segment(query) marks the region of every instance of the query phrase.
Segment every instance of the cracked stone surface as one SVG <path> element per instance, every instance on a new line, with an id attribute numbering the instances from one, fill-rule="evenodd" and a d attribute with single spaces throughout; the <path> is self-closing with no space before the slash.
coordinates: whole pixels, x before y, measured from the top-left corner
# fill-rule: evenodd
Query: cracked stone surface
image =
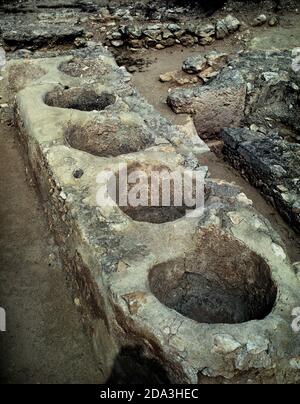
<path id="1" fill-rule="evenodd" d="M 254 124 L 257 130 L 265 134 L 269 131 L 277 131 L 280 136 L 292 142 L 298 142 L 299 138 L 300 120 L 299 122 L 300 111 L 299 107 L 300 75 L 294 68 L 294 64 L 297 54 L 293 51 L 258 51 L 254 52 L 245 52 L 231 62 L 230 67 L 234 70 L 238 70 L 242 75 L 247 84 L 247 95 L 245 105 L 245 117 L 243 121 L 243 125 L 249 127 Z"/>
<path id="2" fill-rule="evenodd" d="M 300 87 L 299 74 L 296 70 L 295 63 L 297 55 L 294 51 L 253 51 L 249 52 L 242 52 L 239 56 L 231 58 L 226 67 L 214 78 L 205 85 L 197 84 L 188 88 L 173 89 L 168 96 L 168 103 L 175 113 L 190 113 L 194 115 L 194 119 L 199 135 L 204 138 L 218 135 L 221 128 L 225 128 L 255 125 L 256 129 L 266 134 L 268 130 L 277 130 L 279 135 L 290 141 L 297 142 L 299 135 L 299 91 Z"/>
<path id="3" fill-rule="evenodd" d="M 180 383 L 200 383 L 204 380 L 235 380 L 242 377 L 267 382 L 300 382 L 300 377 L 297 362 L 299 358 L 300 342 L 291 327 L 293 307 L 300 306 L 299 281 L 285 253 L 280 239 L 266 220 L 253 209 L 251 201 L 235 186 L 219 180 L 206 179 L 206 202 L 204 215 L 192 218 L 183 217 L 160 224 L 136 221 L 120 209 L 116 202 L 107 208 L 97 206 L 96 197 L 98 189 L 97 174 L 104 169 L 117 170 L 119 163 L 162 166 L 174 169 L 186 167 L 206 172 L 205 167 L 200 167 L 196 158 L 208 149 L 192 130 L 182 133 L 157 114 L 139 95 L 131 84 L 131 77 L 122 69 L 118 68 L 109 52 L 100 46 L 94 53 L 76 52 L 69 56 L 8 62 L 6 80 L 14 84 L 16 99 L 16 120 L 32 171 L 38 183 L 74 295 L 80 299 L 83 320 L 87 326 L 104 373 L 109 376 L 116 355 L 127 346 L 141 345 L 147 355 L 163 367 L 170 381 Z M 145 136 L 150 142 L 141 143 L 137 151 L 122 147 L 132 146 L 128 136 L 112 151 L 107 144 L 99 155 L 84 147 L 94 135 L 88 130 L 89 138 L 83 131 L 92 124 L 107 125 L 107 132 L 113 135 L 122 129 L 120 122 L 135 134 L 134 141 Z M 86 105 L 85 93 L 75 91 L 62 96 L 59 103 L 45 104 L 46 96 L 59 88 L 54 100 L 66 89 L 90 88 L 95 95 L 112 94 L 116 99 L 101 111 L 73 109 L 68 96 L 80 95 L 75 106 Z M 174 287 L 182 290 L 189 303 L 166 301 L 157 288 L 157 281 L 153 277 L 156 268 L 164 268 L 160 286 L 172 287 L 167 280 L 174 263 L 181 263 Z M 221 297 L 228 302 L 228 307 L 241 301 L 246 302 L 241 315 L 228 319 L 224 313 L 212 313 L 212 303 Z M 201 315 L 193 316 L 198 285 L 209 288 L 208 302 L 203 298 Z M 228 78 L 235 83 L 234 93 L 246 97 L 246 83 L 233 72 Z M 75 125 L 81 128 L 84 134 L 81 145 L 68 141 Z M 228 89 L 216 81 L 215 93 L 227 94 Z M 240 251 L 243 259 L 243 270 L 236 261 L 236 251 Z M 32 65 L 40 72 L 29 77 Z M 217 296 L 218 285 L 223 285 L 224 293 Z M 230 105 L 229 112 L 234 114 L 238 105 Z M 25 82 L 19 71 L 27 71 Z M 198 88 L 190 90 L 194 96 L 198 96 Z M 165 378 L 158 371 L 155 380 Z M 126 357 L 133 358 L 132 354 L 126 350 Z M 190 276 L 198 281 L 190 283 Z"/>
<path id="4" fill-rule="evenodd" d="M 225 129 L 221 132 L 221 136 L 224 141 L 224 147 L 223 151 L 227 159 L 238 169 L 243 172 L 254 185 L 259 188 L 264 195 L 279 211 L 297 232 L 300 232 L 300 181 L 298 177 L 300 162 L 300 145 L 295 143 L 290 143 L 286 142 L 277 134 L 268 133 L 268 136 L 258 132 L 252 132 L 246 129 Z"/>
<path id="5" fill-rule="evenodd" d="M 242 52 L 230 60 L 228 64 L 216 77 L 204 85 L 197 84 L 188 88 L 178 88 L 169 92 L 168 103 L 176 113 L 192 113 L 198 134 L 203 138 L 221 137 L 225 144 L 223 151 L 227 160 L 245 176 L 253 184 L 260 189 L 266 200 L 276 207 L 285 220 L 299 233 L 299 205 L 298 168 L 300 116 L 299 103 L 300 77 L 297 63 L 298 49 L 282 51 L 258 51 Z"/>
<path id="6" fill-rule="evenodd" d="M 246 94 L 246 83 L 239 71 L 228 69 L 218 76 L 208 84 L 203 86 L 197 84 L 191 87 L 172 90 L 169 94 L 167 101 L 170 107 L 177 113 L 185 113 L 192 114 L 198 134 L 204 139 L 209 138 L 220 132 L 223 127 L 239 127 L 244 117 L 244 113 Z"/>

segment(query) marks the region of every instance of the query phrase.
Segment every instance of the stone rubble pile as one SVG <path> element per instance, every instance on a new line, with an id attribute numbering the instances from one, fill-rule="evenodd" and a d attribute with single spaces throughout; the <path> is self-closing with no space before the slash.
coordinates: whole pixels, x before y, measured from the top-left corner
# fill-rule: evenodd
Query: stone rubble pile
<path id="1" fill-rule="evenodd" d="M 238 19 L 230 15 L 216 23 L 201 23 L 197 22 L 193 23 L 152 23 L 145 26 L 140 26 L 137 24 L 128 24 L 115 27 L 111 32 L 107 33 L 107 43 L 117 48 L 127 46 L 134 48 L 152 48 L 161 49 L 172 46 L 176 44 L 180 44 L 186 47 L 190 47 L 198 44 L 203 45 L 210 45 L 217 39 L 223 39 L 239 30 L 241 24 Z"/>
<path id="2" fill-rule="evenodd" d="M 259 132 L 254 132 L 247 129 L 225 129 L 221 131 L 221 136 L 224 141 L 224 147 L 223 152 L 225 156 L 231 163 L 238 170 L 254 185 L 258 188 L 269 202 L 278 209 L 281 214 L 290 225 L 298 232 L 300 232 L 300 180 L 299 176 L 300 158 L 300 145 L 295 143 L 288 143 L 275 133 L 269 133 L 266 135 Z"/>
<path id="3" fill-rule="evenodd" d="M 162 74 L 159 78 L 161 82 L 165 82 L 172 83 L 178 86 L 183 86 L 191 84 L 204 83 L 208 82 L 209 80 L 218 75 L 220 71 L 226 64 L 228 60 L 228 55 L 225 53 L 216 51 L 212 51 L 204 55 L 200 54 L 189 57 L 185 59 L 182 66 L 182 70 L 177 70 L 169 72 Z"/>
<path id="4" fill-rule="evenodd" d="M 300 232 L 299 202 L 300 198 L 299 178 L 300 134 L 300 108 L 299 104 L 300 88 L 300 75 L 294 68 L 295 52 L 287 51 L 257 51 L 241 53 L 230 60 L 227 66 L 220 71 L 217 77 L 204 85 L 200 83 L 184 88 L 170 90 L 167 102 L 174 112 L 192 114 L 198 134 L 204 139 L 210 139 L 221 136 L 224 143 L 224 153 L 227 159 L 252 183 L 260 189 L 265 198 L 275 206 L 284 218 L 296 231 Z M 183 67 L 185 71 L 199 75 L 198 71 L 205 68 L 205 60 L 209 60 L 208 55 L 191 57 L 184 61 Z M 223 60 L 224 55 L 213 54 L 212 61 Z"/>

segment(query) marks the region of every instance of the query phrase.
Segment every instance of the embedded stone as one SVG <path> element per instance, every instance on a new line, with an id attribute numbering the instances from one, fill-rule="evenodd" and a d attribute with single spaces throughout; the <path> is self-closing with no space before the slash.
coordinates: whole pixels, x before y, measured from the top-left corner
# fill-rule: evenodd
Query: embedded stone
<path id="1" fill-rule="evenodd" d="M 266 15 L 262 14 L 260 15 L 254 19 L 253 24 L 253 26 L 259 26 L 263 25 L 267 22 L 267 18 Z"/>
<path id="2" fill-rule="evenodd" d="M 196 56 L 191 56 L 184 60 L 182 68 L 183 70 L 184 71 L 189 74 L 195 74 L 199 73 L 204 70 L 207 65 L 207 60 L 204 56 L 200 55 Z"/>

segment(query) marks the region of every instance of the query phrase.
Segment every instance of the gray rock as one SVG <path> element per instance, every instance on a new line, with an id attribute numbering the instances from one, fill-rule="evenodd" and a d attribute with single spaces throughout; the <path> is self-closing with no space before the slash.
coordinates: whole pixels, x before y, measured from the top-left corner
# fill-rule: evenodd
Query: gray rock
<path id="1" fill-rule="evenodd" d="M 170 30 L 166 29 L 162 31 L 162 39 L 167 39 L 172 38 L 174 37 L 173 33 Z"/>
<path id="2" fill-rule="evenodd" d="M 223 39 L 230 34 L 231 34 L 235 32 L 239 29 L 241 24 L 239 20 L 235 17 L 228 15 L 227 17 L 221 20 L 217 21 L 216 28 L 216 35 L 218 39 Z"/>
<path id="3" fill-rule="evenodd" d="M 183 29 L 180 30 L 175 32 L 174 35 L 177 39 L 179 39 L 186 34 L 186 31 Z"/>
<path id="4" fill-rule="evenodd" d="M 279 25 L 279 19 L 276 17 L 271 17 L 268 21 L 269 26 L 272 27 Z"/>
<path id="5" fill-rule="evenodd" d="M 263 79 L 267 82 L 272 81 L 277 81 L 277 83 L 280 78 L 278 73 L 276 72 L 266 72 L 262 73 L 262 75 Z"/>
<path id="6" fill-rule="evenodd" d="M 111 43 L 112 46 L 118 48 L 123 46 L 124 44 L 125 43 L 121 40 L 112 40 Z"/>
<path id="7" fill-rule="evenodd" d="M 214 69 L 218 69 L 223 66 L 228 62 L 228 54 L 224 53 L 225 52 L 211 51 L 205 55 L 205 57 L 209 66 L 213 67 Z"/>
<path id="8" fill-rule="evenodd" d="M 229 15 L 224 19 L 225 25 L 226 25 L 229 32 L 229 33 L 233 33 L 240 29 L 241 24 L 239 20 L 236 17 Z"/>
<path id="9" fill-rule="evenodd" d="M 210 45 L 215 41 L 215 38 L 213 37 L 208 36 L 206 37 L 199 38 L 199 44 L 203 46 Z"/>
<path id="10" fill-rule="evenodd" d="M 215 26 L 211 24 L 207 24 L 207 25 L 202 26 L 198 28 L 197 28 L 195 32 L 198 37 L 203 38 L 214 36 L 216 32 L 216 28 Z"/>
<path id="11" fill-rule="evenodd" d="M 182 29 L 180 25 L 176 24 L 169 24 L 167 27 L 170 31 L 174 33 L 180 31 Z"/>
<path id="12" fill-rule="evenodd" d="M 204 70 L 207 65 L 207 61 L 205 57 L 201 55 L 197 55 L 199 56 L 191 56 L 184 60 L 182 68 L 186 73 L 192 74 L 196 74 L 199 73 L 203 70 Z"/>
<path id="13" fill-rule="evenodd" d="M 163 28 L 164 27 L 160 24 L 149 24 L 151 25 L 147 25 L 146 30 L 151 31 L 161 31 Z"/>
<path id="14" fill-rule="evenodd" d="M 110 34 L 110 38 L 114 40 L 118 40 L 122 39 L 122 33 L 119 31 L 115 31 Z"/>
<path id="15" fill-rule="evenodd" d="M 130 38 L 139 39 L 142 37 L 142 31 L 139 27 L 135 26 L 128 26 L 125 31 L 126 33 Z"/>
<path id="16" fill-rule="evenodd" d="M 37 49 L 45 45 L 53 44 L 58 43 L 72 43 L 75 39 L 84 35 L 84 31 L 83 28 L 77 27 L 69 27 L 65 24 L 53 24 L 51 25 L 46 25 L 45 27 L 39 26 L 40 27 L 32 26 L 18 26 L 18 30 L 6 30 L 2 33 L 2 37 L 5 44 L 11 47 L 18 48 L 23 48 L 30 47 L 34 49 Z"/>
<path id="17" fill-rule="evenodd" d="M 216 35 L 217 39 L 224 39 L 227 35 L 228 37 L 229 33 L 228 29 L 224 20 L 218 20 L 216 24 Z"/>
<path id="18" fill-rule="evenodd" d="M 151 30 L 147 29 L 143 31 L 143 34 L 147 37 L 153 40 L 156 40 L 161 39 L 161 30 Z"/>
<path id="19" fill-rule="evenodd" d="M 227 159 L 238 169 L 244 173 L 252 184 L 258 186 L 267 200 L 272 200 L 282 215 L 292 226 L 296 230 L 300 233 L 300 217 L 299 212 L 300 188 L 294 183 L 293 179 L 298 177 L 299 172 L 298 168 L 300 165 L 300 145 L 285 142 L 279 137 L 271 133 L 265 135 L 260 132 L 253 132 L 246 129 L 225 129 L 221 131 L 221 136 L 224 141 L 224 153 Z"/>
<path id="20" fill-rule="evenodd" d="M 195 24 L 193 23 L 187 23 L 189 24 L 185 25 L 185 29 L 187 34 L 194 36 L 196 35 L 196 31 L 197 29 Z"/>
<path id="21" fill-rule="evenodd" d="M 180 38 L 180 42 L 183 46 L 188 47 L 192 47 L 196 42 L 195 38 L 193 36 L 189 35 L 185 35 Z"/>
<path id="22" fill-rule="evenodd" d="M 260 26 L 264 25 L 267 21 L 267 19 L 266 15 L 262 14 L 260 15 L 254 19 L 254 20 L 252 25 L 255 26 Z"/>
<path id="23" fill-rule="evenodd" d="M 172 90 L 169 94 L 167 101 L 169 105 L 175 113 L 184 113 L 193 114 L 196 128 L 199 135 L 204 138 L 209 138 L 214 136 L 224 127 L 239 127 L 244 117 L 244 113 L 246 94 L 246 84 L 242 76 L 237 70 L 226 69 L 223 74 L 218 76 L 206 85 L 196 85 L 190 88 L 178 89 Z"/>

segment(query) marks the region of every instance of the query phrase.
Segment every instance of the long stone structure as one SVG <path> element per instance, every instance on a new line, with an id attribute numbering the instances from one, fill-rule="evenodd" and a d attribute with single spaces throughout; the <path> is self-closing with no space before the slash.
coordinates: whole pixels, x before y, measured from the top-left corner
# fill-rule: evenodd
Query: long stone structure
<path id="1" fill-rule="evenodd" d="M 119 374 L 129 372 L 123 367 L 122 354 L 139 372 L 143 381 L 182 383 L 227 382 L 300 382 L 300 336 L 292 329 L 293 310 L 300 306 L 299 281 L 280 240 L 266 219 L 256 212 L 250 200 L 236 186 L 217 179 L 206 178 L 204 214 L 197 217 L 188 217 L 173 207 L 150 207 L 125 209 L 114 202 L 109 208 L 97 205 L 98 173 L 108 169 L 117 172 L 120 163 L 127 163 L 129 167 L 143 169 L 147 173 L 154 169 L 180 170 L 185 168 L 206 173 L 206 168 L 198 165 L 198 157 L 208 149 L 195 134 L 182 133 L 172 126 L 141 98 L 132 85 L 130 75 L 116 64 L 109 52 L 101 47 L 90 53 L 78 52 L 69 56 L 8 62 L 7 79 L 15 101 L 16 121 L 28 161 L 38 185 L 62 258 L 74 300 L 93 343 L 103 373 L 108 380 L 117 366 Z"/>

